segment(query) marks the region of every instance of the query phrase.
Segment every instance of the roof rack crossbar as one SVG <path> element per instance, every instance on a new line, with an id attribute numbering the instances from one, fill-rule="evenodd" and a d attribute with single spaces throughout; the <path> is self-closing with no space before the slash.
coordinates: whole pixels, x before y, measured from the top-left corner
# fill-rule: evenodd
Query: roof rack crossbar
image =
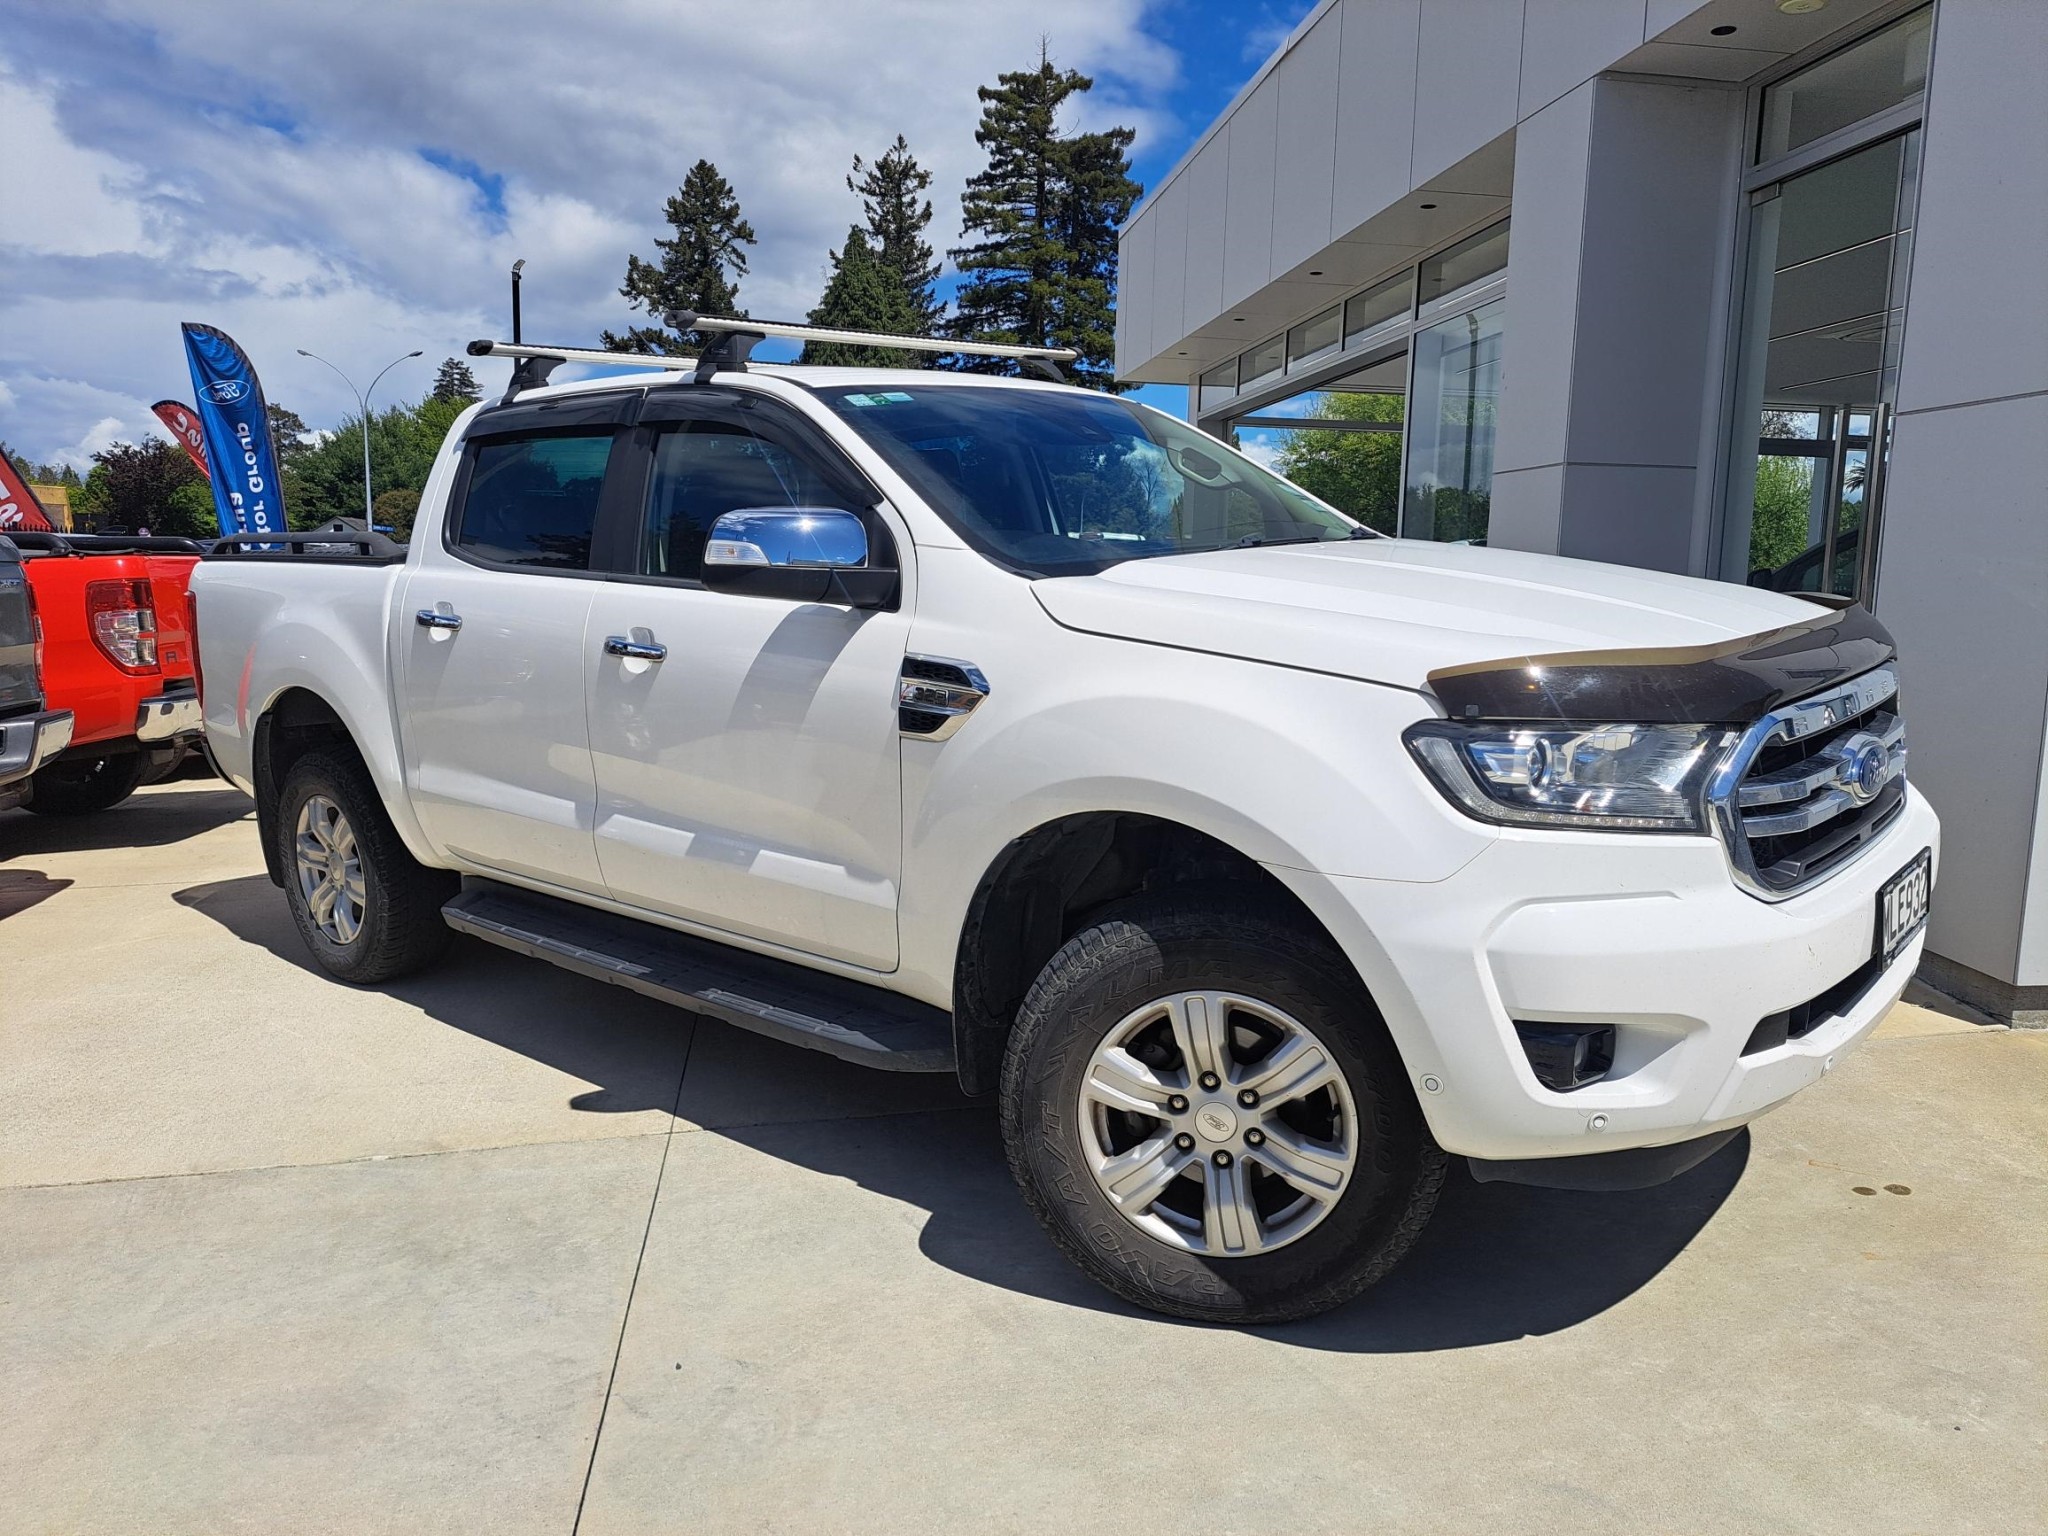
<path id="1" fill-rule="evenodd" d="M 888 349 L 998 357 L 1028 361 L 1038 359 L 1054 362 L 1073 362 L 1080 355 L 1072 348 L 1028 346 L 983 342 L 944 337 L 907 336 L 748 319 L 702 316 L 686 310 L 668 311 L 663 318 L 674 329 L 704 332 L 749 333 L 758 336 L 868 346 Z"/>
<path id="2" fill-rule="evenodd" d="M 1057 382 L 1067 382 L 1057 364 L 1074 361 L 1080 355 L 1072 348 L 1026 346 L 935 337 L 897 335 L 747 319 L 702 316 L 687 310 L 670 310 L 662 318 L 677 332 L 695 330 L 718 338 L 699 355 L 667 355 L 475 340 L 466 346 L 469 356 L 514 358 L 517 364 L 505 400 L 545 382 L 555 367 L 568 362 L 691 373 L 702 383 L 721 370 L 745 371 L 753 345 L 769 337 L 941 354 L 957 354 L 1012 359 Z"/>

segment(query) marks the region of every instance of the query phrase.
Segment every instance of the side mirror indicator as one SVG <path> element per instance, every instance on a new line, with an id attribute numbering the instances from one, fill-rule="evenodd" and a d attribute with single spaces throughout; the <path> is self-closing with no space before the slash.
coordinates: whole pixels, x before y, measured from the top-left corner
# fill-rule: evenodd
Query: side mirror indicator
<path id="1" fill-rule="evenodd" d="M 835 508 L 742 508 L 723 514 L 715 521 L 707 540 L 704 565 L 788 569 L 828 569 L 865 566 L 869 554 L 866 527 L 854 513 Z"/>

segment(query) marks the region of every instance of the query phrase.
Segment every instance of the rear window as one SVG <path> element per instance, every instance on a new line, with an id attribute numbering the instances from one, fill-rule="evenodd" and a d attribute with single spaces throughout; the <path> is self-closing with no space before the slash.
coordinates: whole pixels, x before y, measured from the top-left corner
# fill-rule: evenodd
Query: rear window
<path id="1" fill-rule="evenodd" d="M 610 430 L 481 442 L 474 448 L 465 497 L 452 542 L 457 549 L 486 562 L 549 569 L 582 571 L 589 570 L 593 530 L 614 436 Z"/>

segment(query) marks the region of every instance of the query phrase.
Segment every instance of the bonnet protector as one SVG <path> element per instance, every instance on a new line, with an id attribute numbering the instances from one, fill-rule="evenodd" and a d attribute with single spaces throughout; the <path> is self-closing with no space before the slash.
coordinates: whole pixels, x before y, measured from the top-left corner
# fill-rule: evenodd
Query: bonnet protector
<path id="1" fill-rule="evenodd" d="M 1801 623 L 1709 646 L 1574 652 L 1500 659 L 1430 672 L 1428 682 L 1451 720 L 1550 721 L 1574 724 L 1635 723 L 1746 724 L 1775 707 L 1869 670 L 1896 655 L 1891 635 L 1868 610 L 1859 605 L 1841 608 Z"/>

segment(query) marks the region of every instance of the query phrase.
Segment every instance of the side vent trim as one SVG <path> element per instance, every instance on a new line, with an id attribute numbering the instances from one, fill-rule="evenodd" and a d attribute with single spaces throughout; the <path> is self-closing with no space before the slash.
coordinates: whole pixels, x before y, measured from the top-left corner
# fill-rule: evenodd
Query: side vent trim
<path id="1" fill-rule="evenodd" d="M 942 741 L 954 734 L 991 691 L 985 675 L 972 664 L 954 659 L 911 654 L 903 659 L 899 684 L 899 729 L 902 736 L 929 741 Z"/>

